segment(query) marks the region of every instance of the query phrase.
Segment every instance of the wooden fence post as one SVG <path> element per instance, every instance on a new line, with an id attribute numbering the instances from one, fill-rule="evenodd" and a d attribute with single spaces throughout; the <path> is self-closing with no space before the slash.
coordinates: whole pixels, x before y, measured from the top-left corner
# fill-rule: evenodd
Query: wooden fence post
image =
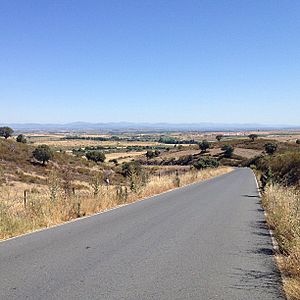
<path id="1" fill-rule="evenodd" d="M 28 190 L 24 190 L 24 198 L 23 201 L 25 210 L 27 206 L 28 193 Z"/>

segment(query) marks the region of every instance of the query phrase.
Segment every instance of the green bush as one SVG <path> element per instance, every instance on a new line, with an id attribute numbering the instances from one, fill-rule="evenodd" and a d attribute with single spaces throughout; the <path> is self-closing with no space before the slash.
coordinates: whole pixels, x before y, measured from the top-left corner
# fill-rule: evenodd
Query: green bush
<path id="1" fill-rule="evenodd" d="M 106 157 L 104 153 L 99 151 L 88 151 L 85 155 L 87 159 L 93 161 L 97 163 L 100 162 L 104 162 Z"/>
<path id="2" fill-rule="evenodd" d="M 141 163 L 140 163 L 136 161 L 131 161 L 133 162 L 126 162 L 122 164 L 122 172 L 123 176 L 128 177 L 132 176 L 134 174 L 138 176 L 140 176 L 142 172 L 142 167 Z"/>
<path id="3" fill-rule="evenodd" d="M 199 149 L 203 152 L 206 152 L 208 148 L 209 150 L 210 146 L 210 145 L 208 141 L 206 140 L 204 140 L 197 145 L 199 145 Z"/>
<path id="4" fill-rule="evenodd" d="M 258 138 L 258 135 L 256 134 L 251 134 L 248 136 L 252 141 L 256 141 L 254 140 Z"/>
<path id="5" fill-rule="evenodd" d="M 194 167 L 197 169 L 213 168 L 217 168 L 219 166 L 219 162 L 215 158 L 209 157 L 201 157 L 195 164 L 194 162 Z"/>
<path id="6" fill-rule="evenodd" d="M 234 152 L 234 150 L 233 146 L 229 145 L 224 145 L 221 149 L 223 152 L 224 150 L 224 157 L 229 158 L 231 158 Z"/>
<path id="7" fill-rule="evenodd" d="M 27 143 L 27 139 L 26 138 L 23 134 L 19 134 L 16 139 L 17 142 L 22 143 Z"/>
<path id="8" fill-rule="evenodd" d="M 223 135 L 219 134 L 221 135 L 216 135 L 217 142 L 218 140 L 220 142 L 223 137 Z"/>
<path id="9" fill-rule="evenodd" d="M 277 149 L 278 145 L 277 147 L 277 144 L 273 143 L 268 143 L 266 144 L 265 145 L 265 149 L 266 153 L 271 155 L 275 153 Z"/>

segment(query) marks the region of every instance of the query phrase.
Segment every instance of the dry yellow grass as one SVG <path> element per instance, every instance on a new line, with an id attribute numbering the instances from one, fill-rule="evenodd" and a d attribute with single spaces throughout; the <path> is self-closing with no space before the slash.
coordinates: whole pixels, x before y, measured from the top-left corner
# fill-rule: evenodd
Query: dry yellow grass
<path id="1" fill-rule="evenodd" d="M 147 152 L 143 151 L 133 151 L 131 152 L 118 152 L 110 153 L 106 154 L 106 161 L 113 160 L 111 159 L 116 159 L 120 162 L 128 161 L 132 159 L 132 158 L 136 158 L 136 157 L 144 155 Z"/>
<path id="2" fill-rule="evenodd" d="M 267 220 L 273 230 L 280 249 L 280 253 L 278 257 L 279 266 L 284 276 L 283 285 L 284 285 L 284 289 L 289 299 L 298 300 L 300 299 L 300 192 L 293 188 L 283 187 L 277 184 L 267 187 L 263 197 L 263 205 L 267 212 Z"/>
<path id="3" fill-rule="evenodd" d="M 100 180 L 94 182 L 94 188 L 89 188 L 78 191 L 74 194 L 63 189 L 59 183 L 59 179 L 54 176 L 50 178 L 48 187 L 32 189 L 25 206 L 22 193 L 11 186 L 2 186 L 0 189 L 0 239 L 4 239 L 58 224 L 80 217 L 103 211 L 122 204 L 129 203 L 181 186 L 211 178 L 232 171 L 232 168 L 226 167 L 222 167 L 217 169 L 208 169 L 201 171 L 194 170 L 180 175 L 153 176 L 149 178 L 146 185 L 140 187 L 137 192 L 130 191 L 129 186 L 111 186 L 107 187 L 99 184 Z"/>
<path id="4" fill-rule="evenodd" d="M 45 144 L 51 147 L 55 147 L 64 149 L 77 148 L 83 148 L 89 146 L 117 147 L 138 146 L 155 146 L 160 144 L 156 142 L 147 142 L 125 141 L 106 141 L 84 140 L 61 140 L 41 139 L 43 140 L 38 140 L 34 141 L 34 145 L 38 145 Z"/>

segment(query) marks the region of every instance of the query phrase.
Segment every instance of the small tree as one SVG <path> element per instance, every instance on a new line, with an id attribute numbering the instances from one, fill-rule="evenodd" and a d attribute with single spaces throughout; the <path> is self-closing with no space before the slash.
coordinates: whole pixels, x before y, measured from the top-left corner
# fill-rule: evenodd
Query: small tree
<path id="1" fill-rule="evenodd" d="M 297 139 L 296 142 L 296 144 L 300 144 L 300 139 Z"/>
<path id="2" fill-rule="evenodd" d="M 106 157 L 104 153 L 99 151 L 90 151 L 85 154 L 87 155 L 85 155 L 87 159 L 93 161 L 97 163 L 100 162 L 104 162 Z"/>
<path id="3" fill-rule="evenodd" d="M 0 136 L 4 137 L 6 139 L 10 137 L 11 135 L 12 137 L 13 132 L 14 132 L 12 128 L 8 127 L 0 127 Z"/>
<path id="4" fill-rule="evenodd" d="M 39 161 L 44 165 L 51 159 L 53 158 L 53 153 L 49 146 L 47 145 L 40 145 L 32 153 L 34 158 Z"/>
<path id="5" fill-rule="evenodd" d="M 223 135 L 216 135 L 216 140 L 220 142 L 223 137 Z"/>
<path id="6" fill-rule="evenodd" d="M 19 134 L 16 139 L 17 142 L 22 143 L 27 143 L 27 139 L 26 138 L 23 134 Z"/>
<path id="7" fill-rule="evenodd" d="M 258 135 L 256 134 L 251 134 L 248 136 L 254 143 L 255 139 L 259 138 L 258 137 Z"/>
<path id="8" fill-rule="evenodd" d="M 154 152 L 155 157 L 158 157 L 160 155 L 160 151 L 156 149 Z"/>
<path id="9" fill-rule="evenodd" d="M 151 151 L 153 150 L 148 150 L 145 155 L 146 155 L 147 159 L 152 159 L 150 158 L 158 157 L 160 155 L 160 151 L 159 150 Z"/>
<path id="10" fill-rule="evenodd" d="M 152 150 L 148 150 L 145 155 L 146 155 L 146 158 L 149 159 L 153 158 L 154 156 L 154 152 Z"/>
<path id="11" fill-rule="evenodd" d="M 208 148 L 209 150 L 210 146 L 210 145 L 208 141 L 207 140 L 203 140 L 203 141 L 199 143 L 199 148 L 201 151 L 202 152 L 206 152 Z"/>
<path id="12" fill-rule="evenodd" d="M 231 158 L 234 152 L 234 148 L 230 145 L 225 145 L 220 149 L 224 151 L 224 157 L 229 158 Z"/>
<path id="13" fill-rule="evenodd" d="M 277 144 L 273 143 L 268 143 L 266 144 L 265 145 L 265 150 L 267 154 L 271 155 L 275 153 L 277 149 L 278 145 L 277 147 Z"/>

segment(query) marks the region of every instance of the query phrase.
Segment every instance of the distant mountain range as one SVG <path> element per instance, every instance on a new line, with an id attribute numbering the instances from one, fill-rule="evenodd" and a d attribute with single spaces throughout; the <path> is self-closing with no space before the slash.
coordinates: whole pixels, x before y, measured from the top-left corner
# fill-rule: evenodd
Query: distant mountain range
<path id="1" fill-rule="evenodd" d="M 145 123 L 123 122 L 94 123 L 84 122 L 71 122 L 73 123 L 59 124 L 52 123 L 47 124 L 37 123 L 22 123 L 0 124 L 0 126 L 7 126 L 11 127 L 15 130 L 34 131 L 101 131 L 105 132 L 110 131 L 179 131 L 177 130 L 186 131 L 232 131 L 255 130 L 259 130 L 294 129 L 292 130 L 300 129 L 300 126 L 290 125 L 273 125 L 249 123 L 242 124 L 236 123 L 210 123 L 206 122 L 196 123 Z"/>

